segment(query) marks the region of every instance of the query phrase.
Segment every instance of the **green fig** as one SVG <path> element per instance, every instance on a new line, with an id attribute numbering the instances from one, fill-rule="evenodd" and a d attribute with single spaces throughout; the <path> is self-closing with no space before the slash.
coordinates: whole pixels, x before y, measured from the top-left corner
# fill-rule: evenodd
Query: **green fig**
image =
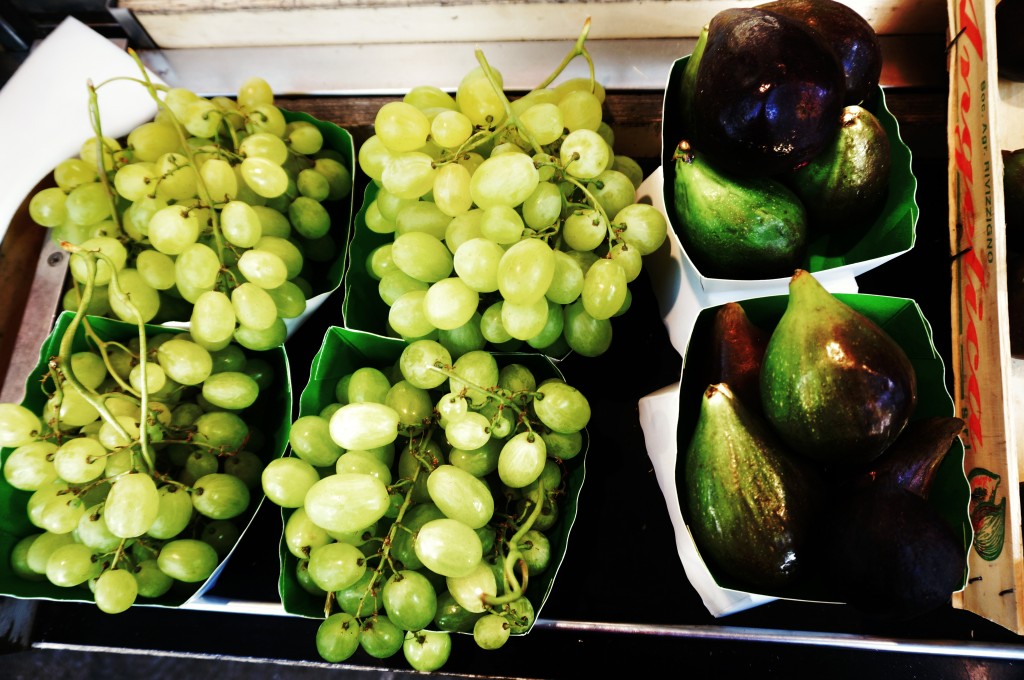
<path id="1" fill-rule="evenodd" d="M 914 368 L 904 350 L 878 325 L 830 293 L 807 271 L 798 269 L 790 280 L 787 306 L 769 341 L 762 364 L 761 381 L 762 406 L 767 419 L 791 447 L 814 460 L 843 465 L 868 462 L 876 458 L 892 444 L 908 422 L 917 402 L 917 381 Z"/>
<path id="2" fill-rule="evenodd" d="M 801 579 L 816 512 L 814 500 L 818 487 L 813 472 L 792 454 L 760 416 L 746 408 L 723 382 L 709 386 L 703 393 L 699 416 L 685 455 L 685 472 L 690 529 L 698 548 L 723 573 L 752 587 L 774 589 L 794 585 Z"/>
<path id="3" fill-rule="evenodd" d="M 805 210 L 796 195 L 780 181 L 766 177 L 743 178 L 725 174 L 714 167 L 703 154 L 693 149 L 687 140 L 678 143 L 674 156 L 674 207 L 680 239 L 689 257 L 700 272 L 707 277 L 738 279 L 756 279 L 788 276 L 804 259 L 807 240 L 807 218 Z"/>
<path id="4" fill-rule="evenodd" d="M 716 310 L 712 332 L 712 382 L 728 384 L 734 394 L 749 408 L 760 411 L 759 377 L 763 356 L 770 336 L 769 332 L 752 323 L 742 305 L 737 302 L 727 302 Z"/>
<path id="5" fill-rule="evenodd" d="M 879 120 L 868 110 L 856 105 L 851 105 L 843 109 L 837 136 L 825 150 L 792 173 L 789 183 L 806 208 L 812 226 L 822 231 L 836 231 L 864 225 L 876 216 L 886 198 L 891 163 L 889 139 Z"/>

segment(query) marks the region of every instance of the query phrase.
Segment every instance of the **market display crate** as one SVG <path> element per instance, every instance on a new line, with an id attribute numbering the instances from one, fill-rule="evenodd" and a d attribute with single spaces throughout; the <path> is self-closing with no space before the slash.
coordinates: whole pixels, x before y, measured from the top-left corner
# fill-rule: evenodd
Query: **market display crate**
<path id="1" fill-rule="evenodd" d="M 951 299 L 954 389 L 957 413 L 968 423 L 962 436 L 966 447 L 965 466 L 972 490 L 970 512 L 976 535 L 970 558 L 971 578 L 967 588 L 954 601 L 954 606 L 975 612 L 1019 634 L 1024 634 L 1024 539 L 1022 535 L 1019 485 L 1024 464 L 1024 361 L 1011 355 L 1011 332 L 1022 320 L 1012 314 L 1011 299 L 1019 282 L 1010 279 L 1003 152 L 1024 147 L 1024 84 L 1001 76 L 997 48 L 997 1 L 972 2 L 952 0 L 947 4 L 951 45 L 949 52 L 949 243 L 953 286 Z"/>

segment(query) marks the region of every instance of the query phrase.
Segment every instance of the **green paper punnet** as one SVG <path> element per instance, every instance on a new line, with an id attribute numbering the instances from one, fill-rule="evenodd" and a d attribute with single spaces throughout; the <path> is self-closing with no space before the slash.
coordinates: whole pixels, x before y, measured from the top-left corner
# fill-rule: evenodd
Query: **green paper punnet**
<path id="1" fill-rule="evenodd" d="M 340 378 L 361 367 L 385 368 L 397 361 L 407 344 L 402 340 L 339 327 L 330 327 L 326 333 L 321 347 L 311 363 L 309 382 L 299 396 L 299 417 L 316 414 L 335 401 L 335 387 Z M 566 554 L 570 531 L 577 513 L 577 504 L 585 474 L 585 461 L 589 439 L 584 429 L 583 448 L 579 454 L 564 462 L 566 473 L 566 495 L 560 499 L 560 513 L 556 525 L 545 532 L 551 542 L 552 557 L 550 565 L 542 574 L 530 576 L 526 592 L 538 616 L 552 589 L 556 574 Z M 280 598 L 287 613 L 303 617 L 320 619 L 324 617 L 324 598 L 311 595 L 299 583 L 295 574 L 298 560 L 287 548 L 282 531 L 279 554 L 281 567 L 279 583 Z M 523 364 L 533 372 L 538 382 L 548 378 L 565 379 L 551 359 L 536 353 L 493 353 L 500 367 L 513 362 Z M 282 527 L 294 510 L 282 508 Z"/>
<path id="2" fill-rule="evenodd" d="M 12 488 L 4 477 L 0 475 L 0 594 L 23 599 L 57 600 L 92 603 L 94 599 L 87 586 L 67 588 L 56 586 L 46 580 L 30 581 L 15 575 L 10 564 L 10 554 L 13 547 L 22 537 L 42 531 L 29 522 L 25 506 L 32 493 Z M 252 450 L 266 463 L 282 454 L 287 444 L 291 413 L 291 395 L 289 366 L 284 347 L 261 352 L 245 351 L 247 357 L 264 359 L 274 371 L 274 384 L 268 389 L 262 389 L 256 403 L 241 413 L 251 427 L 261 429 L 266 441 L 260 450 Z M 62 340 L 75 315 L 71 312 L 62 312 L 56 320 L 53 330 L 40 347 L 39 362 L 26 381 L 26 395 L 21 404 L 38 414 L 48 398 L 41 388 L 48 371 L 48 359 L 57 354 Z M 177 583 L 163 597 L 151 599 L 139 598 L 134 606 L 179 607 L 199 597 L 213 586 L 231 555 L 230 551 L 211 576 L 204 582 L 192 584 Z M 139 336 L 137 325 L 102 317 L 86 316 L 85 320 L 102 340 L 128 341 Z M 235 521 L 243 538 L 264 497 L 261 489 L 251 489 L 250 505 L 247 511 Z M 72 353 L 93 347 L 86 339 L 84 324 L 80 324 L 74 337 Z M 169 333 L 180 335 L 184 330 L 146 324 L 147 338 Z M 13 449 L 0 449 L 0 464 L 6 461 Z"/>

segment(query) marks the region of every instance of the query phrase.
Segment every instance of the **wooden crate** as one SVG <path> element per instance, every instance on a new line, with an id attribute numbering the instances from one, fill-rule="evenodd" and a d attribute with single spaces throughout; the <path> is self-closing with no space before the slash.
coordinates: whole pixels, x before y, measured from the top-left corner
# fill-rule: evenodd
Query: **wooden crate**
<path id="1" fill-rule="evenodd" d="M 467 0 L 439 3 L 425 0 L 160 0 L 120 0 L 112 4 L 119 10 L 129 12 L 160 48 L 179 48 L 340 44 L 353 43 L 412 43 L 543 40 L 574 40 L 586 16 L 592 19 L 591 38 L 599 39 L 696 37 L 708 19 L 723 8 L 759 5 L 766 0 L 591 0 L 572 4 L 555 0 L 506 0 L 475 3 Z M 868 20 L 880 35 L 940 33 L 946 28 L 942 0 L 851 0 L 847 3 Z"/>
<path id="2" fill-rule="evenodd" d="M 949 53 L 949 162 L 950 248 L 952 259 L 952 291 L 951 304 L 955 403 L 967 426 L 961 436 L 965 446 L 965 470 L 972 487 L 970 509 L 976 537 L 969 558 L 970 579 L 966 589 L 954 597 L 954 606 L 976 613 L 1016 633 L 1024 635 L 1024 571 L 1019 487 L 1023 457 L 1019 448 L 1024 441 L 1024 363 L 1010 356 L 1002 150 L 1024 147 L 1024 113 L 1020 105 L 1024 89 L 1021 84 L 1000 80 L 996 71 L 995 0 L 949 0 L 948 11 L 951 46 Z"/>

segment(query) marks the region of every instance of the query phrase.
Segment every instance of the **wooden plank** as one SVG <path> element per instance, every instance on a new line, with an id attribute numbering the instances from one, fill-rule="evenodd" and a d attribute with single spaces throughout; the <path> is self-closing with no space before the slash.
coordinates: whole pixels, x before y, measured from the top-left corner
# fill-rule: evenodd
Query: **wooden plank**
<path id="1" fill-rule="evenodd" d="M 692 37 L 721 9 L 761 4 L 762 0 L 692 0 L 672 2 L 665 0 L 592 0 L 575 4 L 549 0 L 506 0 L 485 3 L 455 2 L 440 4 L 419 0 L 232 0 L 226 2 L 207 0 L 122 0 L 117 6 L 129 10 L 158 46 L 169 49 L 204 47 L 390 43 L 463 42 L 467 41 L 575 39 L 585 19 L 590 16 L 592 39 Z M 881 34 L 945 33 L 946 23 L 944 5 L 940 0 L 853 0 L 846 3 L 859 12 Z"/>

